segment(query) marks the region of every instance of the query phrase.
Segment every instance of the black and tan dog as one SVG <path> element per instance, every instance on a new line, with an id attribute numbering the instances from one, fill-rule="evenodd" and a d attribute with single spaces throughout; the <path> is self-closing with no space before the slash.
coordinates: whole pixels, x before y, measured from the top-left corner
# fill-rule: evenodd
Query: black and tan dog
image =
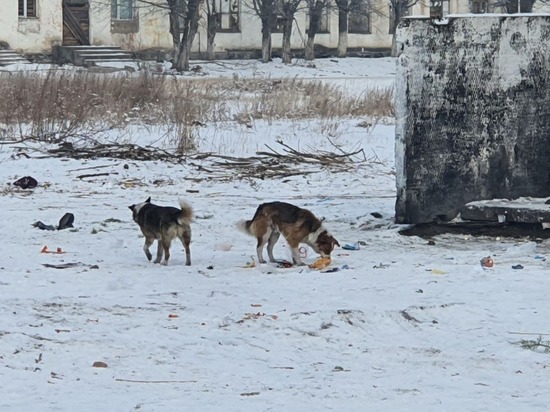
<path id="1" fill-rule="evenodd" d="M 244 232 L 257 238 L 257 255 L 260 263 L 265 263 L 263 256 L 263 247 L 267 242 L 267 251 L 270 262 L 276 261 L 273 255 L 273 248 L 279 238 L 280 234 L 286 239 L 291 249 L 294 265 L 304 265 L 300 258 L 299 247 L 300 242 L 306 244 L 325 259 L 329 257 L 335 246 L 340 246 L 338 242 L 324 227 L 321 221 L 311 211 L 283 202 L 262 203 L 258 208 L 252 220 L 238 222 L 238 227 Z"/>
<path id="2" fill-rule="evenodd" d="M 134 221 L 138 224 L 145 238 L 145 242 L 143 249 L 148 259 L 151 260 L 152 256 L 149 249 L 155 240 L 158 240 L 157 255 L 154 263 L 160 263 L 167 266 L 170 255 L 170 246 L 173 239 L 179 238 L 185 248 L 186 260 L 186 265 L 191 265 L 190 243 L 191 241 L 191 229 L 190 224 L 193 217 L 193 211 L 191 206 L 185 202 L 180 200 L 180 209 L 173 207 L 163 207 L 150 203 L 150 196 L 145 202 L 129 206 L 132 211 Z M 164 261 L 161 262 L 164 254 Z"/>

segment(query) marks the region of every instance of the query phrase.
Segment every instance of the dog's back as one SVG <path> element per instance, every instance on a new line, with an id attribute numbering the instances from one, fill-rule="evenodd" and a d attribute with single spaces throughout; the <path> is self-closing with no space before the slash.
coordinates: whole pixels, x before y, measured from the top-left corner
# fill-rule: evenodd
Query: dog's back
<path id="1" fill-rule="evenodd" d="M 166 265 L 170 256 L 169 248 L 173 239 L 179 238 L 184 246 L 186 254 L 186 265 L 191 265 L 191 260 L 190 255 L 191 229 L 190 224 L 193 218 L 193 210 L 189 204 L 180 200 L 180 208 L 160 206 L 151 203 L 149 198 L 145 202 L 135 205 L 129 206 L 133 214 L 133 219 L 139 226 L 145 238 L 144 251 L 148 259 L 151 260 L 152 256 L 148 249 L 156 239 L 158 242 L 157 257 L 154 262 L 159 264 L 164 254 L 164 263 L 162 264 Z"/>
<path id="2" fill-rule="evenodd" d="M 296 225 L 306 232 L 314 232 L 321 227 L 321 221 L 315 217 L 311 211 L 296 206 L 285 202 L 276 201 L 262 204 L 258 207 L 252 219 L 242 222 L 240 226 L 246 232 L 252 235 L 256 235 L 263 230 L 265 225 L 273 226 L 277 228 L 288 225 Z"/>

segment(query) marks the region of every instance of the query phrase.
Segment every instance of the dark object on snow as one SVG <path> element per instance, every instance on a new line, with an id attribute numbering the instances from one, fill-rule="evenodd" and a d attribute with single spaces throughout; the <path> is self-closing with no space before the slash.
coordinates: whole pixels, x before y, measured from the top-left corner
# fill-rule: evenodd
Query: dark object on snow
<path id="1" fill-rule="evenodd" d="M 66 228 L 73 228 L 74 219 L 74 215 L 71 213 L 65 213 L 61 219 L 60 218 L 59 224 L 57 230 L 62 230 Z"/>
<path id="2" fill-rule="evenodd" d="M 38 184 L 37 180 L 30 176 L 26 176 L 19 179 L 13 183 L 14 186 L 18 186 L 22 189 L 31 189 L 36 188 Z"/>
<path id="3" fill-rule="evenodd" d="M 549 199 L 544 203 L 546 204 L 550 204 L 550 199 Z"/>
<path id="4" fill-rule="evenodd" d="M 60 220 L 58 225 L 57 230 L 62 230 L 68 228 L 73 228 L 74 219 L 74 215 L 71 213 L 65 213 Z M 56 230 L 56 227 L 52 225 L 47 225 L 41 222 L 42 221 L 38 221 L 32 224 L 32 226 L 38 228 L 42 230 Z"/>
<path id="5" fill-rule="evenodd" d="M 33 227 L 36 227 L 42 230 L 51 230 L 53 231 L 57 229 L 52 225 L 46 225 L 40 221 L 38 221 L 32 224 Z"/>
<path id="6" fill-rule="evenodd" d="M 514 265 L 513 264 L 512 269 L 524 269 L 524 266 L 520 264 L 516 265 Z"/>
<path id="7" fill-rule="evenodd" d="M 381 214 L 377 212 L 372 212 L 371 215 L 372 216 L 376 218 L 381 218 L 383 217 L 382 214 Z"/>

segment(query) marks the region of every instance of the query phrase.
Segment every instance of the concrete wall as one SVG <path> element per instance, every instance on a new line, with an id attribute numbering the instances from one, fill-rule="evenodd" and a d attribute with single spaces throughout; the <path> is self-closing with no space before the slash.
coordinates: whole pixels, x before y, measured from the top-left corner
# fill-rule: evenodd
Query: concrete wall
<path id="1" fill-rule="evenodd" d="M 0 41 L 4 41 L 8 43 L 12 49 L 26 53 L 36 53 L 45 52 L 50 53 L 53 46 L 61 44 L 62 38 L 62 15 L 61 0 L 39 0 L 37 4 L 37 18 L 18 18 L 18 0 L 0 0 Z"/>
<path id="2" fill-rule="evenodd" d="M 396 220 L 402 223 L 419 223 L 453 219 L 465 203 L 475 200 L 527 196 L 541 197 L 550 195 L 550 15 L 471 15 L 448 18 L 447 24 L 437 24 L 427 19 L 407 19 L 398 31 L 398 46 L 402 51 L 397 63 L 396 102 L 397 123 L 396 132 L 396 152 L 397 186 Z"/>

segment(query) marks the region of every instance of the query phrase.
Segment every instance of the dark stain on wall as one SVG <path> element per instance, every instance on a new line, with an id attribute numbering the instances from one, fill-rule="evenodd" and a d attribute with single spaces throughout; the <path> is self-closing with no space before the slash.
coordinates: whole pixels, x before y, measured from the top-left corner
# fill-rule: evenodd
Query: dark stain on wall
<path id="1" fill-rule="evenodd" d="M 447 24 L 439 25 L 427 19 L 407 19 L 400 28 L 398 40 L 403 46 L 398 62 L 396 96 L 397 117 L 396 142 L 397 186 L 396 221 L 400 223 L 424 223 L 455 218 L 464 204 L 475 200 L 529 196 L 545 197 L 550 195 L 550 16 L 514 16 L 461 17 L 453 18 Z"/>

